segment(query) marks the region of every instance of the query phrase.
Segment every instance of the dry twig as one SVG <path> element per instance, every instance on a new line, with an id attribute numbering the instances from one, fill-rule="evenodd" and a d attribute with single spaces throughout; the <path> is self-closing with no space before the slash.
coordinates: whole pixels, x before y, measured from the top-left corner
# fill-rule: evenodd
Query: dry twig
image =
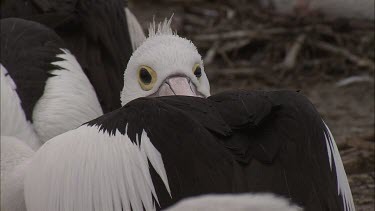
<path id="1" fill-rule="evenodd" d="M 240 61 L 247 61 L 248 68 L 257 66 L 270 75 L 270 71 L 278 70 L 281 83 L 294 83 L 298 80 L 303 81 L 308 78 L 312 82 L 319 80 L 335 80 L 349 77 L 353 75 L 366 75 L 373 76 L 375 67 L 373 50 L 375 43 L 373 39 L 374 33 L 374 25 L 365 21 L 345 22 L 313 15 L 300 17 L 277 15 L 268 10 L 264 10 L 254 3 L 241 4 L 241 0 L 233 0 L 210 7 L 205 4 L 201 7 L 196 4 L 187 7 L 186 31 L 200 50 L 206 51 L 205 63 L 210 64 L 217 60 L 225 61 L 227 67 L 235 68 Z M 218 53 L 221 57 L 215 57 Z M 296 71 L 286 71 L 292 69 Z M 292 39 L 292 45 L 289 44 Z"/>
<path id="2" fill-rule="evenodd" d="M 202 41 L 211 41 L 229 39 L 230 39 L 251 38 L 269 36 L 278 34 L 282 34 L 287 32 L 285 28 L 272 28 L 272 29 L 252 30 L 241 30 L 225 32 L 220 33 L 204 34 L 193 36 L 193 40 Z"/>
<path id="3" fill-rule="evenodd" d="M 218 46 L 219 48 L 219 43 L 221 42 L 217 41 L 216 41 L 207 52 L 204 58 L 204 61 L 206 65 L 211 64 L 217 52 Z"/>
<path id="4" fill-rule="evenodd" d="M 283 62 L 281 64 L 282 67 L 286 69 L 291 69 L 295 67 L 297 58 L 299 54 L 305 40 L 306 36 L 305 34 L 300 34 L 302 35 L 299 35 L 286 55 Z"/>
<path id="5" fill-rule="evenodd" d="M 374 78 L 367 75 L 362 75 L 360 76 L 352 76 L 341 80 L 336 83 L 337 88 L 338 87 L 342 87 L 350 85 L 350 84 L 364 82 L 374 83 Z"/>
<path id="6" fill-rule="evenodd" d="M 362 58 L 341 47 L 335 46 L 325 42 L 321 41 L 317 41 L 313 44 L 317 47 L 330 52 L 341 55 L 345 57 L 352 62 L 356 64 L 360 67 L 364 67 L 369 68 L 374 71 L 375 67 L 375 66 L 374 62 L 366 58 Z"/>

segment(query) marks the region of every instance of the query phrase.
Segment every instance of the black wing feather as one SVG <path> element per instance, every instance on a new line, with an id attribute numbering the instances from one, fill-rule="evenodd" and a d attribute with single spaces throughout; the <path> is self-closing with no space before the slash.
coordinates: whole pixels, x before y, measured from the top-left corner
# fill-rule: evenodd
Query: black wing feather
<path id="1" fill-rule="evenodd" d="M 208 99 L 214 102 L 216 107 L 219 111 L 222 116 L 230 127 L 234 129 L 249 128 L 253 128 L 258 126 L 267 116 L 271 114 L 274 109 L 277 109 L 277 105 L 272 104 L 272 102 L 268 99 L 266 95 L 260 95 L 255 92 L 249 92 L 242 90 L 236 91 L 229 91 L 220 93 L 216 95 L 210 96 Z"/>
<path id="2" fill-rule="evenodd" d="M 251 143 L 241 145 L 249 150 L 247 154 L 249 163 L 242 166 L 244 171 L 247 182 L 247 190 L 259 192 L 271 192 L 279 194 L 289 198 L 294 202 L 308 210 L 343 210 L 342 201 L 337 192 L 337 182 L 335 173 L 331 171 L 329 164 L 324 133 L 326 129 L 324 124 L 317 111 L 307 98 L 296 92 L 286 91 L 266 92 L 258 91 L 251 94 L 258 99 L 267 99 L 271 104 L 276 106 L 277 109 L 272 109 L 271 114 L 266 118 L 255 128 L 242 129 L 237 133 L 247 134 L 246 140 L 242 140 L 242 143 L 249 142 Z M 264 113 L 257 113 L 255 105 L 262 100 L 248 101 L 250 113 L 259 114 L 261 120 L 264 116 Z M 233 143 L 240 143 L 237 139 Z M 237 103 L 242 104 L 242 101 Z"/>

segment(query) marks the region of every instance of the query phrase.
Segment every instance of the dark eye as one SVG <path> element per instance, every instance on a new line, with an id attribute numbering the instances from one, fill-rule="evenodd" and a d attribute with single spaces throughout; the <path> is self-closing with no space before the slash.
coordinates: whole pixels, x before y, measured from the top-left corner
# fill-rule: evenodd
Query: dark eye
<path id="1" fill-rule="evenodd" d="M 146 83 L 146 85 L 151 83 L 152 77 L 150 73 L 144 68 L 141 68 L 139 73 L 140 77 L 140 79 L 145 85 Z"/>
<path id="2" fill-rule="evenodd" d="M 200 66 L 198 65 L 200 64 L 195 64 L 197 65 L 194 65 L 193 71 L 195 76 L 198 78 L 200 78 L 202 75 L 202 71 Z"/>
<path id="3" fill-rule="evenodd" d="M 156 82 L 157 78 L 157 74 L 156 73 L 151 67 L 145 66 L 141 66 L 138 71 L 138 81 L 142 89 L 146 91 L 151 90 L 154 86 Z"/>

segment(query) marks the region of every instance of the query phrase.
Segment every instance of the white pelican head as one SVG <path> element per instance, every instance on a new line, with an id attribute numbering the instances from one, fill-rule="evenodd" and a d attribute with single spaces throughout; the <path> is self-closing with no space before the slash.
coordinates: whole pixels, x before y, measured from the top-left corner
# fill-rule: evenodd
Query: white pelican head
<path id="1" fill-rule="evenodd" d="M 170 27 L 171 21 L 166 19 L 163 23 L 159 23 L 157 28 L 154 21 L 150 26 L 149 31 L 149 35 L 134 52 L 129 61 L 124 74 L 124 87 L 121 94 L 122 106 L 137 98 L 142 97 L 164 96 L 171 95 L 184 95 L 202 97 L 208 97 L 210 94 L 210 88 L 208 79 L 204 70 L 204 66 L 201 56 L 192 42 L 184 38 L 178 36 Z"/>

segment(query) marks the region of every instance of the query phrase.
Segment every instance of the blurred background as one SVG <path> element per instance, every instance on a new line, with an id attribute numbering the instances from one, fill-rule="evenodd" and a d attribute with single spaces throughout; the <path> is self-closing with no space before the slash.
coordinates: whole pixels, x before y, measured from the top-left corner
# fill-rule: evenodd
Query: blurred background
<path id="1" fill-rule="evenodd" d="M 205 69 L 210 80 L 212 94 L 229 89 L 267 90 L 282 89 L 299 90 L 313 102 L 331 129 L 338 145 L 350 183 L 357 210 L 369 211 L 374 210 L 375 185 L 374 162 L 375 143 L 374 138 L 374 49 L 375 45 L 374 28 L 374 0 L 255 0 L 251 1 L 239 0 L 129 0 L 129 6 L 139 20 L 145 30 L 153 19 L 160 21 L 173 15 L 172 27 L 181 36 L 192 40 L 204 59 Z"/>

